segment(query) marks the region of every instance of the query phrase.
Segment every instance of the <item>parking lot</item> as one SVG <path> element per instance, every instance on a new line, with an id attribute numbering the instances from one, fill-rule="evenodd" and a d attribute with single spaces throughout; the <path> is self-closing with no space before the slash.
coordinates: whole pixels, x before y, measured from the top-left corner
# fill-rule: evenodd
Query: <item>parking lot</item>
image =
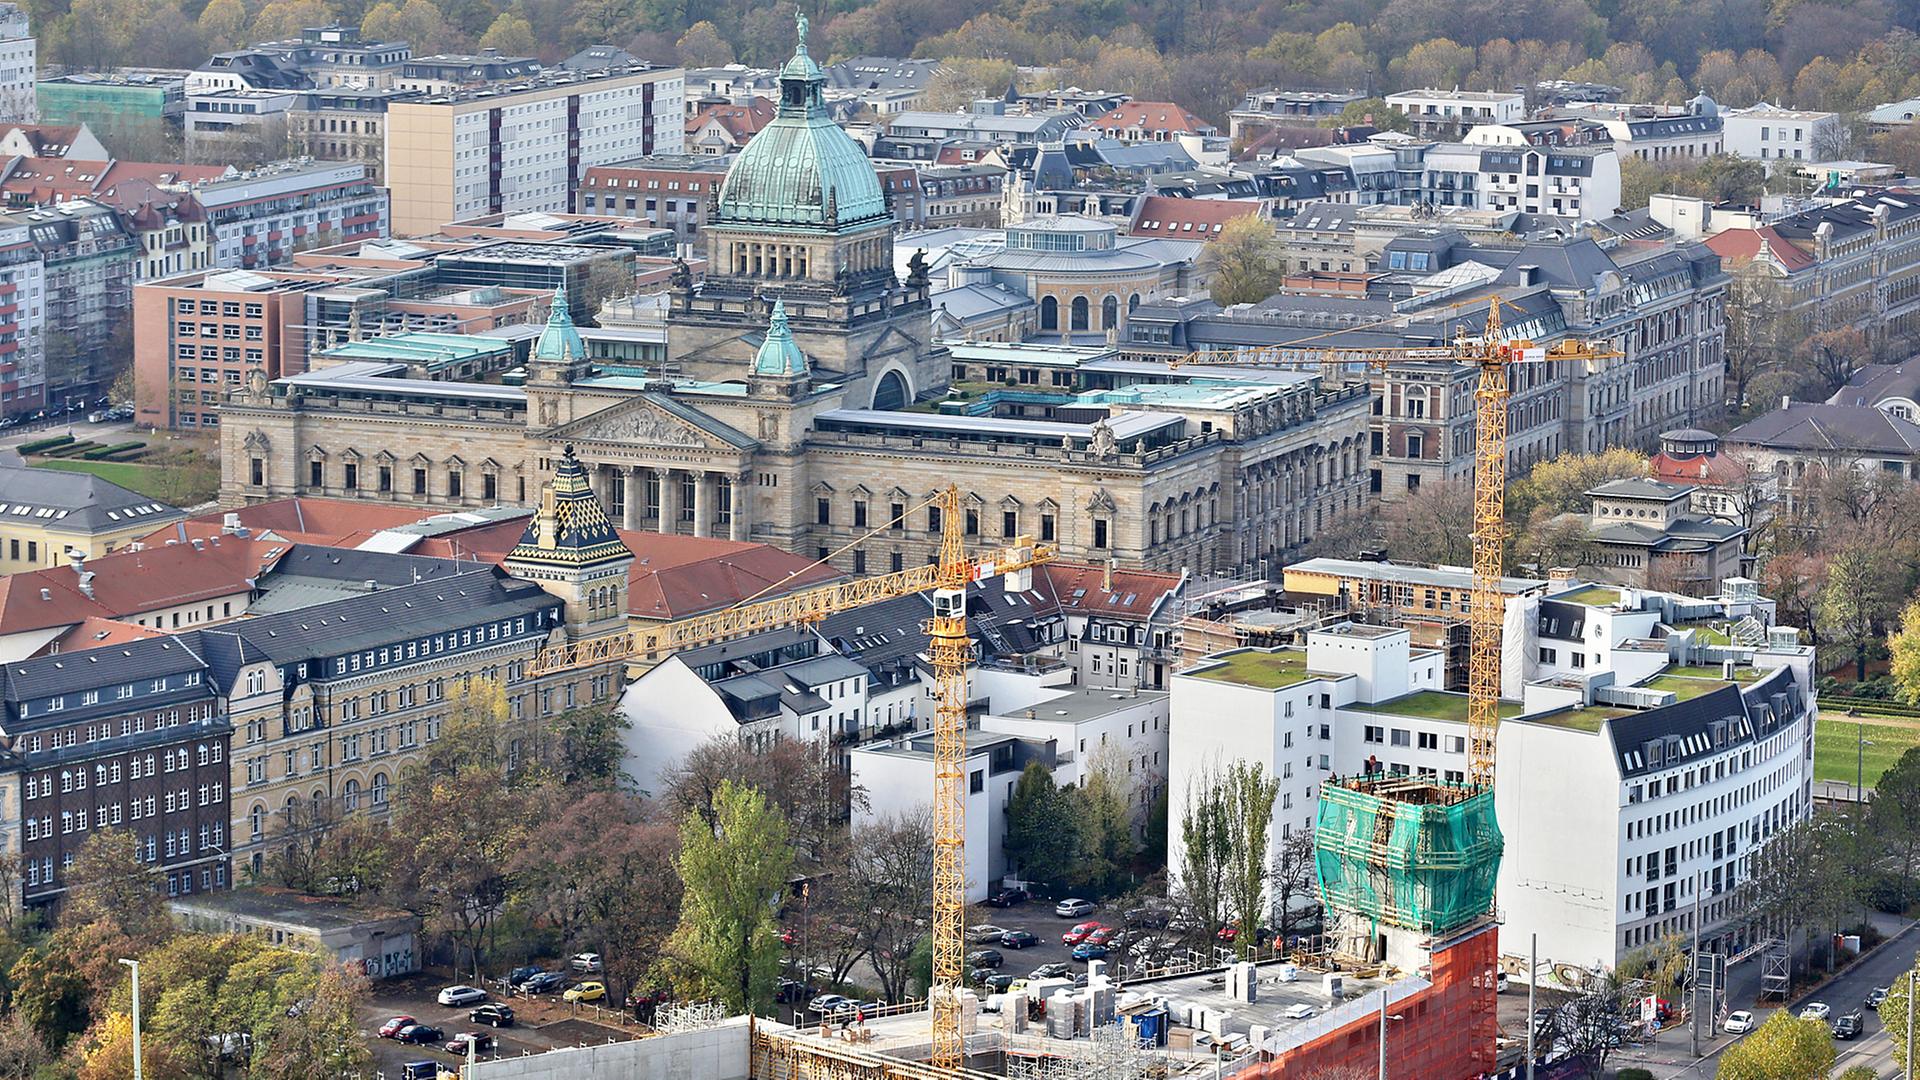
<path id="1" fill-rule="evenodd" d="M 1071 946 L 1063 945 L 1060 937 L 1078 923 L 1091 921 L 1115 927 L 1125 924 L 1122 913 L 1101 907 L 1091 914 L 1074 918 L 1056 917 L 1053 901 L 1036 899 L 1005 909 L 978 905 L 968 909 L 969 950 L 992 948 L 1002 953 L 1005 963 L 997 970 L 1017 977 L 1023 977 L 1036 968 L 1053 963 L 1068 963 L 1072 974 L 1085 972 L 1085 962 L 1071 960 Z M 1038 944 L 1019 950 L 1005 948 L 995 943 L 971 941 L 972 927 L 991 925 L 1007 930 L 1029 930 L 1039 939 Z"/>
<path id="2" fill-rule="evenodd" d="M 636 1037 L 644 1031 L 617 1010 L 565 1003 L 558 993 L 530 997 L 494 995 L 494 985 L 487 985 L 491 999 L 511 1005 L 516 1017 L 512 1027 L 496 1028 L 470 1023 L 469 1016 L 475 1006 L 450 1007 L 436 1004 L 438 990 L 455 982 L 444 975 L 420 975 L 378 983 L 360 1010 L 361 1030 L 373 1052 L 376 1068 L 392 1076 L 404 1061 L 433 1060 L 449 1067 L 460 1061 L 437 1045 L 404 1045 L 375 1035 L 381 1025 L 394 1016 L 409 1015 L 424 1024 L 442 1029 L 445 1039 L 469 1030 L 490 1033 L 496 1036 L 496 1047 L 479 1055 L 483 1059 Z"/>

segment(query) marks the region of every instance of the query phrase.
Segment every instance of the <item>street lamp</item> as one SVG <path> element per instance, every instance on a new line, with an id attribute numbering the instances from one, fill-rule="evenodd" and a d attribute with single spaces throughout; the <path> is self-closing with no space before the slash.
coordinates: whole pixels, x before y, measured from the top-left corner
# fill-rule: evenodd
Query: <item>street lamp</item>
<path id="1" fill-rule="evenodd" d="M 1380 1008 L 1379 1057 L 1378 1080 L 1387 1080 L 1387 1033 L 1389 1021 L 1398 1021 L 1404 1018 L 1399 1014 L 1389 1014 L 1387 1010 L 1387 989 L 1383 986 L 1380 991 Z"/>
<path id="2" fill-rule="evenodd" d="M 139 981 L 139 961 L 122 957 L 118 962 L 129 967 L 132 973 L 132 1031 L 133 1053 L 133 1080 L 142 1080 L 141 1028 Z"/>

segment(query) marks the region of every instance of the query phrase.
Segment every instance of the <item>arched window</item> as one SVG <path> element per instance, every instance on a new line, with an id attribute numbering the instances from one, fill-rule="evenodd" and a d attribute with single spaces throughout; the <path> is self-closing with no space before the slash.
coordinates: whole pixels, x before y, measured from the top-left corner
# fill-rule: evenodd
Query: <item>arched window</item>
<path id="1" fill-rule="evenodd" d="M 1141 301 L 1140 295 L 1136 293 L 1130 295 L 1128 303 L 1128 310 L 1129 314 L 1136 310 Z"/>
<path id="2" fill-rule="evenodd" d="M 1059 326 L 1058 303 L 1056 297 L 1048 296 L 1042 299 L 1040 310 L 1041 330 L 1057 330 Z"/>
<path id="3" fill-rule="evenodd" d="M 1102 329 L 1114 329 L 1118 324 L 1118 300 L 1116 296 L 1109 294 L 1102 302 Z"/>
<path id="4" fill-rule="evenodd" d="M 905 380 L 899 371 L 889 370 L 882 375 L 876 387 L 872 402 L 872 408 L 876 410 L 888 411 L 904 409 L 909 402 L 910 397 Z"/>
<path id="5" fill-rule="evenodd" d="M 1089 329 L 1089 304 L 1087 298 L 1083 296 L 1078 296 L 1073 299 L 1071 309 L 1071 330 L 1082 331 Z"/>
<path id="6" fill-rule="evenodd" d="M 251 838 L 258 839 L 263 835 L 264 827 L 265 809 L 264 804 L 256 803 L 250 811 L 248 816 Z"/>
<path id="7" fill-rule="evenodd" d="M 359 808 L 360 796 L 360 786 L 358 780 L 349 779 L 345 782 L 343 790 L 345 810 L 350 813 L 355 811 Z"/>
<path id="8" fill-rule="evenodd" d="M 384 773 L 377 773 L 372 777 L 371 790 L 372 805 L 377 808 L 386 806 L 388 799 L 388 776 Z"/>

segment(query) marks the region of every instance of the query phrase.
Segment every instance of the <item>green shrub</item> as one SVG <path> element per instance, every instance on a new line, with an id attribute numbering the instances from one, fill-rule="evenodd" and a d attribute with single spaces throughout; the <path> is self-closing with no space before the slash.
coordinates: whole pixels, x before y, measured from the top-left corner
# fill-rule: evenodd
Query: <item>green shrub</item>
<path id="1" fill-rule="evenodd" d="M 146 456 L 150 452 L 144 445 L 131 449 L 119 451 L 103 456 L 102 460 L 113 462 L 134 462 Z"/>
<path id="2" fill-rule="evenodd" d="M 61 435 L 35 440 L 22 444 L 19 448 L 20 452 L 24 454 L 40 453 L 50 448 L 75 442 L 75 437 L 71 435 Z"/>
<path id="3" fill-rule="evenodd" d="M 97 460 L 132 450 L 145 448 L 145 442 L 137 441 L 98 447 L 85 451 L 80 457 L 89 460 Z"/>

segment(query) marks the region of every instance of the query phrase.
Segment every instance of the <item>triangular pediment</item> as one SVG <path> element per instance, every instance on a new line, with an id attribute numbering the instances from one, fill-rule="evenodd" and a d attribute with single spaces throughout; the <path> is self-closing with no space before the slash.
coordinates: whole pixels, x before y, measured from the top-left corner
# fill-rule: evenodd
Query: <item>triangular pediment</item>
<path id="1" fill-rule="evenodd" d="M 920 349 L 919 343 L 896 327 L 889 326 L 869 346 L 863 353 L 863 358 L 869 368 L 877 366 L 876 361 L 902 353 L 917 353 Z"/>
<path id="2" fill-rule="evenodd" d="M 677 449 L 697 449 L 734 450 L 753 445 L 754 441 L 721 422 L 699 414 L 685 405 L 670 406 L 652 400 L 653 394 L 633 398 L 556 428 L 546 436 L 554 441 L 644 446 Z"/>

